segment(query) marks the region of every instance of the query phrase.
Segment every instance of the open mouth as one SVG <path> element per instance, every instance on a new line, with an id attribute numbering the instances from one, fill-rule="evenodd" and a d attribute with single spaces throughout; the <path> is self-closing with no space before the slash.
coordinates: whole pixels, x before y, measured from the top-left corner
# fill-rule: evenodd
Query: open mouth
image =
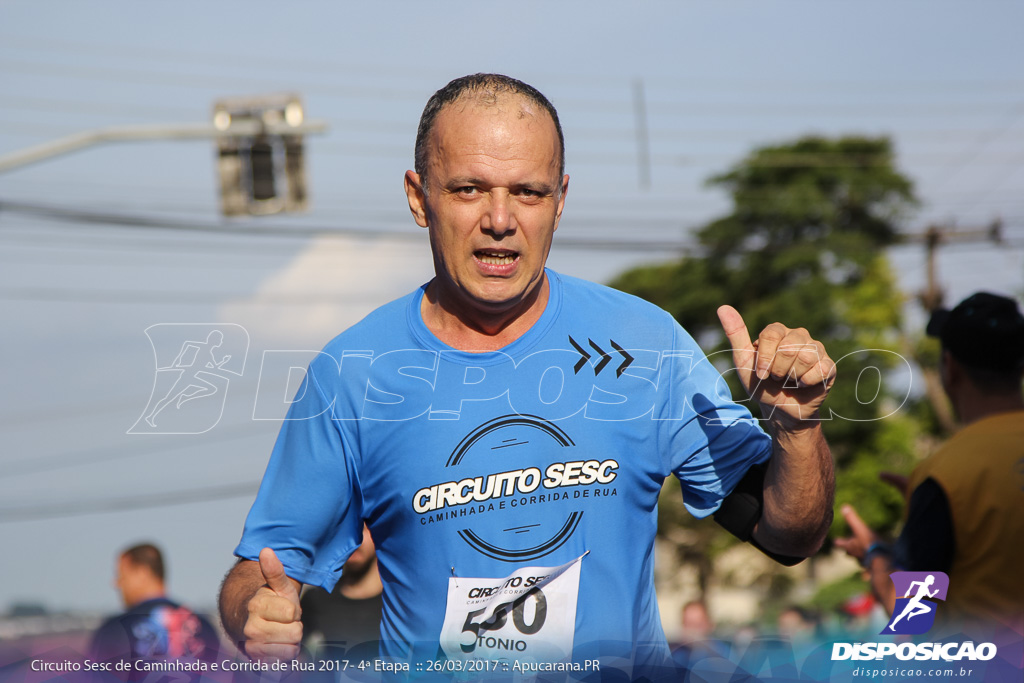
<path id="1" fill-rule="evenodd" d="M 506 250 L 478 250 L 474 252 L 475 257 L 481 262 L 485 264 L 498 266 L 505 265 L 509 265 L 515 262 L 519 256 L 518 252 Z"/>

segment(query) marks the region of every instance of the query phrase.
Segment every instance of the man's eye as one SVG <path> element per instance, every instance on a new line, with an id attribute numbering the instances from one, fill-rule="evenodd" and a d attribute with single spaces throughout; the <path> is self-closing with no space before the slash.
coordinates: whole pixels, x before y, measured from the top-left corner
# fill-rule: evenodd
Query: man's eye
<path id="1" fill-rule="evenodd" d="M 477 188 L 472 186 L 464 186 L 466 187 L 461 187 L 456 190 L 457 193 L 463 195 L 471 195 L 477 193 Z"/>

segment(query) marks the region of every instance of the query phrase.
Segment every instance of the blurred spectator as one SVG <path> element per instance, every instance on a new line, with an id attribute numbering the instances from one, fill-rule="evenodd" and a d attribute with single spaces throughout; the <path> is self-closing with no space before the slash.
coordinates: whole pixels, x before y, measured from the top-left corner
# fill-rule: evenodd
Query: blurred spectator
<path id="1" fill-rule="evenodd" d="M 851 597 L 842 604 L 839 611 L 842 618 L 840 626 L 845 634 L 878 633 L 888 620 L 888 615 L 886 615 L 871 591 L 867 590 Z"/>
<path id="2" fill-rule="evenodd" d="M 818 630 L 818 620 L 815 614 L 796 605 L 792 605 L 783 610 L 779 615 L 776 622 L 778 635 L 796 644 L 802 644 L 812 642 Z"/>
<path id="3" fill-rule="evenodd" d="M 1013 299 L 986 293 L 975 293 L 951 310 L 934 311 L 926 332 L 942 341 L 941 378 L 955 412 L 965 426 L 938 451 L 918 465 L 906 484 L 909 500 L 906 520 L 900 536 L 893 548 L 881 542 L 849 505 L 842 510 L 854 536 L 836 544 L 861 561 L 870 575 L 871 588 L 890 614 L 897 596 L 888 575 L 894 570 L 941 571 L 949 575 L 948 596 L 938 615 L 958 627 L 979 621 L 1003 623 L 1019 633 L 1024 632 L 1024 584 L 1019 575 L 1024 563 L 1024 433 L 1024 317 Z"/>
<path id="4" fill-rule="evenodd" d="M 307 587 L 301 598 L 303 633 L 303 646 L 315 650 L 325 645 L 337 651 L 341 648 L 348 650 L 363 643 L 374 643 L 370 656 L 376 657 L 382 607 L 382 584 L 378 570 L 375 547 L 368 528 L 364 525 L 362 543 L 345 562 L 341 578 L 330 594 L 320 587 Z"/>
<path id="5" fill-rule="evenodd" d="M 750 622 L 739 626 L 732 635 L 732 648 L 734 655 L 744 653 L 755 640 L 761 636 L 761 632 L 759 626 L 755 623 Z"/>
<path id="6" fill-rule="evenodd" d="M 219 651 L 219 639 L 213 626 L 204 618 L 166 597 L 164 560 L 161 551 L 154 545 L 146 543 L 130 547 L 119 555 L 114 586 L 119 590 L 126 612 L 105 621 L 94 634 L 90 647 L 90 655 L 94 660 L 108 662 L 148 660 L 214 661 Z M 152 674 L 133 669 L 123 675 L 128 680 L 141 680 Z"/>
<path id="7" fill-rule="evenodd" d="M 672 650 L 673 659 L 678 666 L 687 670 L 691 669 L 696 662 L 707 657 L 720 657 L 727 658 L 729 654 L 729 645 L 714 636 L 715 627 L 708 610 L 706 603 L 701 600 L 691 600 L 684 605 L 681 611 L 681 634 L 679 643 Z"/>

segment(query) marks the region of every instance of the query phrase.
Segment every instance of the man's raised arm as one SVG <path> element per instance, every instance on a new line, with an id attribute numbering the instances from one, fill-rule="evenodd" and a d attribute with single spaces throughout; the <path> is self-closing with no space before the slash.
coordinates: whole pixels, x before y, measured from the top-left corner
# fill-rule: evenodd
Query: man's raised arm
<path id="1" fill-rule="evenodd" d="M 282 565 L 273 550 L 265 548 L 260 552 L 259 561 L 241 560 L 228 573 L 221 587 L 219 609 L 223 625 L 233 642 L 237 644 L 253 659 L 266 660 L 289 660 L 297 657 L 302 636 L 301 611 L 299 600 L 300 583 L 287 576 Z"/>
<path id="2" fill-rule="evenodd" d="M 808 557 L 819 549 L 831 525 L 835 483 L 831 454 L 821 430 L 819 409 L 834 381 L 835 365 L 820 342 L 816 341 L 803 328 L 791 329 L 780 323 L 771 324 L 752 342 L 742 317 L 733 307 L 723 305 L 718 311 L 720 321 L 732 348 L 735 367 L 750 397 L 759 402 L 773 440 L 773 454 L 768 466 L 763 485 L 763 512 L 753 531 L 753 540 L 765 550 L 782 555 Z"/>

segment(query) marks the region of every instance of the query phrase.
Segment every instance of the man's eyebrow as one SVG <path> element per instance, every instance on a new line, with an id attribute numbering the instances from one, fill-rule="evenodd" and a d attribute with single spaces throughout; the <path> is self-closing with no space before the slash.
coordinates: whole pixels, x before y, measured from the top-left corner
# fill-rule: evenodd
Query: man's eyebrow
<path id="1" fill-rule="evenodd" d="M 542 181 L 524 181 L 511 184 L 508 190 L 515 192 L 526 190 L 531 190 L 545 195 L 549 195 L 555 193 L 555 186 L 549 183 Z M 488 187 L 489 183 L 481 178 L 473 176 L 461 176 L 450 178 L 444 185 L 445 189 L 452 190 L 467 186 L 484 187 Z"/>
<path id="2" fill-rule="evenodd" d="M 516 183 L 510 186 L 510 191 L 532 190 L 541 194 L 553 194 L 555 190 L 554 185 L 541 181 L 525 181 L 527 182 Z"/>
<path id="3" fill-rule="evenodd" d="M 445 187 L 451 189 L 466 186 L 473 186 L 484 185 L 486 184 L 481 178 L 470 176 L 464 176 L 460 177 L 455 177 L 451 178 L 446 182 Z"/>

